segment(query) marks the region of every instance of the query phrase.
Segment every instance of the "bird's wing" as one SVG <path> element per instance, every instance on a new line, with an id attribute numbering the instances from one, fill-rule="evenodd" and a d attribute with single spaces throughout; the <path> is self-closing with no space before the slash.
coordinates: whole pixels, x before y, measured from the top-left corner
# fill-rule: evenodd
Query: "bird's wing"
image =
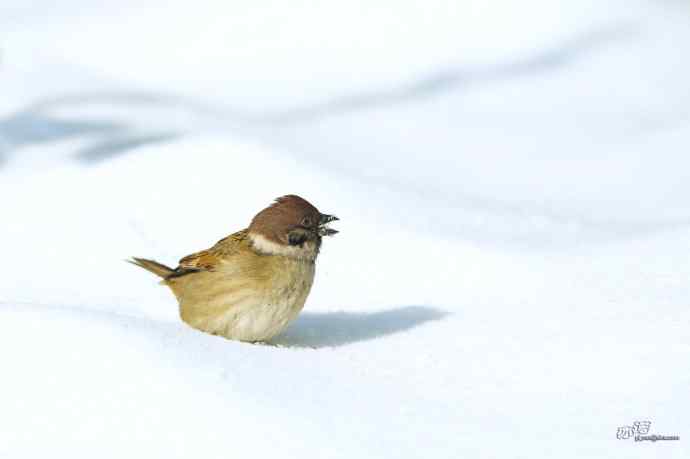
<path id="1" fill-rule="evenodd" d="M 209 249 L 200 251 L 189 255 L 183 258 L 179 261 L 179 265 L 172 276 L 177 276 L 193 272 L 202 271 L 213 271 L 221 260 L 230 256 L 240 250 L 241 246 L 247 242 L 247 229 L 237 232 L 218 241 L 214 246 Z"/>
<path id="2" fill-rule="evenodd" d="M 189 255 L 179 260 L 179 265 L 176 271 L 183 270 L 194 270 L 198 271 L 203 270 L 211 272 L 218 263 L 218 257 L 214 255 L 211 249 L 203 250 Z"/>

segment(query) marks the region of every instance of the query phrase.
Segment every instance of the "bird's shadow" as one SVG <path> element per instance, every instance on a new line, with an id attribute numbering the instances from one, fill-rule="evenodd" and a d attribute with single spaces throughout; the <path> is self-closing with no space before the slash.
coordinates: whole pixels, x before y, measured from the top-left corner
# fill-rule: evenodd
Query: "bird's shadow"
<path id="1" fill-rule="evenodd" d="M 393 334 L 416 327 L 426 322 L 440 320 L 448 314 L 441 310 L 429 307 L 419 306 L 405 306 L 378 312 L 367 313 L 351 312 L 303 313 L 291 324 L 285 332 L 272 340 L 271 344 L 288 347 L 307 348 L 336 347 L 377 338 Z"/>

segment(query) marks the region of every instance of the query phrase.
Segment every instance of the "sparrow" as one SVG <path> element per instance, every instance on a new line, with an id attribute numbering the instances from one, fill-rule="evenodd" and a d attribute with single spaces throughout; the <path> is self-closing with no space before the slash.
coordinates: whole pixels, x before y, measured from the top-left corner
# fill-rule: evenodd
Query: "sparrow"
<path id="1" fill-rule="evenodd" d="M 315 272 L 315 263 L 322 244 L 322 237 L 337 234 L 337 230 L 327 227 L 330 222 L 339 220 L 336 216 L 324 214 L 306 200 L 296 195 L 288 195 L 278 198 L 269 206 L 255 215 L 248 227 L 222 239 L 209 249 L 194 253 L 181 259 L 175 270 L 153 260 L 134 257 L 128 261 L 149 271 L 162 278 L 161 284 L 168 286 L 177 298 L 181 320 L 198 330 L 230 339 L 249 342 L 264 342 L 282 332 L 303 308 L 313 283 Z"/>

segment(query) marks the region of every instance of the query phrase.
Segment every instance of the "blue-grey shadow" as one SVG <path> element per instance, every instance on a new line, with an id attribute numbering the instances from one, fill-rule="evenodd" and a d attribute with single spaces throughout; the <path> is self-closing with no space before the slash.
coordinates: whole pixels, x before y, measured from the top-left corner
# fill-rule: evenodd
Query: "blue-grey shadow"
<path id="1" fill-rule="evenodd" d="M 210 123 L 225 126 L 235 124 L 261 137 L 278 126 L 319 120 L 330 116 L 423 100 L 449 91 L 489 84 L 506 79 L 556 70 L 605 45 L 626 39 L 639 32 L 631 24 L 592 30 L 530 56 L 491 66 L 465 68 L 457 66 L 435 70 L 410 82 L 391 88 L 345 95 L 304 106 L 295 106 L 282 111 L 251 115 L 231 108 L 205 103 L 182 96 L 145 91 L 128 91 L 73 94 L 45 99 L 31 104 L 5 118 L 0 118 L 0 164 L 15 150 L 36 144 L 52 143 L 75 137 L 90 136 L 97 140 L 88 146 L 75 150 L 75 158 L 83 163 L 94 164 L 127 153 L 139 146 L 164 142 L 185 135 L 187 130 L 174 126 L 156 128 L 140 121 L 117 118 L 100 121 L 85 116 L 59 117 L 54 115 L 55 110 L 74 109 L 95 104 L 107 107 L 121 107 L 138 111 L 150 109 L 182 110 Z"/>
<path id="2" fill-rule="evenodd" d="M 397 87 L 367 91 L 343 96 L 302 107 L 296 107 L 281 113 L 266 117 L 263 121 L 279 124 L 289 124 L 322 119 L 329 116 L 402 104 L 439 95 L 452 90 L 467 89 L 476 86 L 482 86 L 528 75 L 534 75 L 557 70 L 598 49 L 609 44 L 629 39 L 639 33 L 638 28 L 631 23 L 592 30 L 546 48 L 530 56 L 523 56 L 514 60 L 494 65 L 465 68 L 458 66 L 435 70 L 429 74 Z"/>
<path id="3" fill-rule="evenodd" d="M 28 106 L 4 118 L 0 118 L 0 156 L 6 157 L 10 152 L 29 146 L 40 144 L 50 144 L 69 139 L 89 136 L 94 140 L 87 145 L 76 149 L 74 155 L 76 159 L 85 163 L 96 163 L 128 152 L 140 146 L 168 141 L 182 135 L 179 130 L 169 127 L 160 129 L 139 125 L 135 122 L 119 119 L 98 120 L 83 116 L 56 116 L 53 112 L 58 109 L 77 109 L 86 105 L 99 103 L 107 107 L 126 107 L 133 109 L 165 108 L 180 103 L 175 98 L 155 97 L 145 93 L 101 93 L 69 96 L 45 100 Z"/>
<path id="4" fill-rule="evenodd" d="M 272 340 L 272 344 L 283 346 L 309 348 L 334 347 L 370 340 L 408 330 L 428 322 L 442 319 L 449 314 L 436 308 L 421 306 L 406 306 L 384 311 L 368 313 L 352 312 L 303 313 L 291 324 L 285 332 Z"/>

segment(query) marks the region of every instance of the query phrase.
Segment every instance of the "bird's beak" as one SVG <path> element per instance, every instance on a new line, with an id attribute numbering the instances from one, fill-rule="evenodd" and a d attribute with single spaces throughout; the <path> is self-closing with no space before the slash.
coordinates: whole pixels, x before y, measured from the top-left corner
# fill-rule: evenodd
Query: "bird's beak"
<path id="1" fill-rule="evenodd" d="M 332 236 L 338 233 L 338 231 L 334 229 L 328 227 L 328 224 L 334 221 L 338 221 L 340 219 L 333 215 L 321 214 L 319 223 L 318 232 L 320 236 Z"/>

